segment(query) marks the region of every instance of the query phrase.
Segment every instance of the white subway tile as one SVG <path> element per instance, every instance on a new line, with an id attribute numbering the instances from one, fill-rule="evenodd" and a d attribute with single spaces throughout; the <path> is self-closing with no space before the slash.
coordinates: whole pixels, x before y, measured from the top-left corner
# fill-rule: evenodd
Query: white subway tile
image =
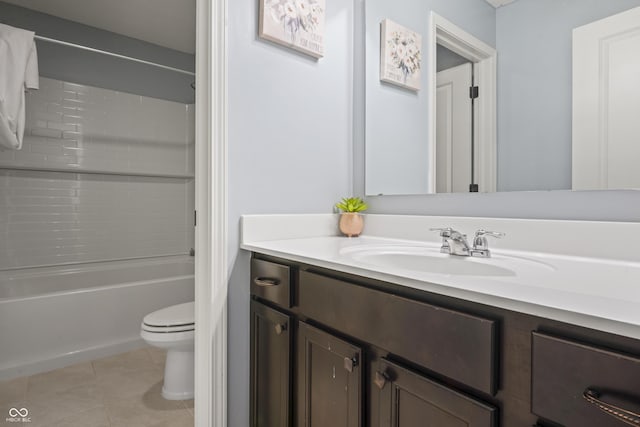
<path id="1" fill-rule="evenodd" d="M 52 138 L 61 138 L 62 136 L 62 132 L 58 130 L 50 129 L 46 129 L 46 122 L 42 122 L 44 123 L 44 128 L 39 127 L 37 128 L 31 129 L 31 135 L 38 136 L 40 136 Z"/>
<path id="2" fill-rule="evenodd" d="M 180 253 L 185 253 L 193 244 L 193 180 L 80 174 L 26 171 L 0 171 L 0 242 L 0 269 L 13 267 Z M 131 173 L 185 173 L 193 168 L 193 108 L 175 103 L 42 78 L 41 89 L 27 95 L 27 131 L 23 150 L 15 152 L 0 152 L 0 164 L 33 167 L 85 168 L 89 170 Z"/>

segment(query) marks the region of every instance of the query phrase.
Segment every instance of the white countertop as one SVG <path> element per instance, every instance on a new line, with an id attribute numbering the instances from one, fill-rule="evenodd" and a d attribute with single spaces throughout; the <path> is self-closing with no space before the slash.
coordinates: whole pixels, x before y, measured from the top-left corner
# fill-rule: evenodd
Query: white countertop
<path id="1" fill-rule="evenodd" d="M 412 288 L 489 305 L 640 339 L 640 262 L 633 260 L 616 260 L 586 256 L 576 256 L 563 253 L 532 252 L 508 248 L 507 244 L 492 248 L 492 259 L 482 260 L 483 263 L 500 262 L 500 258 L 531 260 L 546 267 L 519 270 L 518 275 L 482 276 L 444 274 L 378 265 L 360 260 L 350 254 L 356 249 L 369 246 L 390 247 L 395 245 L 436 250 L 440 247 L 437 237 L 428 241 L 421 241 L 365 235 L 355 238 L 336 236 L 332 228 L 336 220 L 334 216 L 302 216 L 299 223 L 291 216 L 256 216 L 243 218 L 243 237 L 241 247 L 246 250 L 388 282 Z M 446 219 L 439 217 L 434 222 L 448 224 Z M 462 262 L 469 262 L 465 257 L 455 258 Z M 375 218 L 378 223 L 386 218 Z M 370 231 L 379 235 L 379 229 Z M 476 219 L 482 227 L 482 219 Z"/>

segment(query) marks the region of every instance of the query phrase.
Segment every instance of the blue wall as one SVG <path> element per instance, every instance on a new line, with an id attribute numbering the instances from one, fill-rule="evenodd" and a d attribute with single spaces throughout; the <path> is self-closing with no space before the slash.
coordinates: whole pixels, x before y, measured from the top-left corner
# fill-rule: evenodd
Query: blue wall
<path id="1" fill-rule="evenodd" d="M 257 38 L 258 0 L 234 0 L 228 2 L 229 154 L 229 245 L 230 277 L 228 307 L 229 319 L 228 426 L 249 426 L 249 254 L 238 250 L 240 214 L 257 213 L 306 213 L 331 212 L 334 203 L 350 192 L 352 156 L 351 147 L 353 115 L 353 38 L 354 6 L 352 1 L 327 1 L 325 57 L 318 60 L 292 50 Z"/>

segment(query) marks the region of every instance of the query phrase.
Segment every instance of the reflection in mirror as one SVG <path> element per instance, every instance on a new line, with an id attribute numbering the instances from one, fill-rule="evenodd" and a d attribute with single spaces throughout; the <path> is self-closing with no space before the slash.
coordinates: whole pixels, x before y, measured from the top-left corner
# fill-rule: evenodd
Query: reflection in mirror
<path id="1" fill-rule="evenodd" d="M 474 151 L 473 143 L 474 139 L 472 119 L 474 99 L 469 89 L 474 86 L 473 81 L 473 62 L 437 43 L 436 64 L 436 149 L 436 193 L 467 192 L 475 190 Z"/>
<path id="2" fill-rule="evenodd" d="M 478 184 L 481 192 L 492 191 L 491 185 L 483 185 L 483 168 L 478 163 L 478 135 L 474 133 L 475 143 L 464 143 L 467 152 L 457 153 L 455 143 L 449 148 L 436 149 L 436 133 L 444 133 L 435 126 L 450 119 L 438 115 L 437 108 L 451 109 L 438 96 L 445 84 L 430 80 L 438 71 L 434 63 L 436 55 L 428 36 L 431 32 L 429 21 L 431 12 L 438 14 L 497 51 L 497 109 L 495 187 L 496 191 L 628 188 L 640 187 L 637 164 L 640 159 L 640 121 L 636 118 L 640 107 L 640 30 L 640 12 L 629 10 L 640 7 L 640 0 L 517 0 L 510 2 L 491 0 L 491 3 L 509 3 L 497 9 L 486 0 L 366 0 L 365 11 L 366 43 L 365 62 L 366 107 L 365 114 L 365 187 L 367 195 L 388 194 L 423 194 L 448 191 L 469 191 L 471 184 Z M 423 39 L 421 90 L 416 92 L 380 82 L 380 21 L 390 19 L 421 34 Z M 447 168 L 455 169 L 456 162 L 475 166 L 473 173 L 467 166 L 459 184 Z M 616 22 L 601 20 L 626 11 Z M 456 125 L 449 130 L 469 129 L 467 125 Z M 480 85 L 478 103 L 486 93 Z M 477 149 L 472 162 L 469 151 L 470 147 Z M 606 48 L 602 51 L 593 48 L 600 45 Z"/>

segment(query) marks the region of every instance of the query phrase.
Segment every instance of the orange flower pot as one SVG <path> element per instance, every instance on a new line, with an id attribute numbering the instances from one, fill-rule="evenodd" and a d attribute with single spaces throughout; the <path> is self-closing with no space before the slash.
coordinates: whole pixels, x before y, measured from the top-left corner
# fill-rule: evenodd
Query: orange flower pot
<path id="1" fill-rule="evenodd" d="M 345 212 L 341 214 L 339 223 L 339 227 L 341 232 L 345 235 L 349 237 L 356 237 L 360 235 L 363 229 L 364 223 L 363 216 L 356 212 Z"/>

